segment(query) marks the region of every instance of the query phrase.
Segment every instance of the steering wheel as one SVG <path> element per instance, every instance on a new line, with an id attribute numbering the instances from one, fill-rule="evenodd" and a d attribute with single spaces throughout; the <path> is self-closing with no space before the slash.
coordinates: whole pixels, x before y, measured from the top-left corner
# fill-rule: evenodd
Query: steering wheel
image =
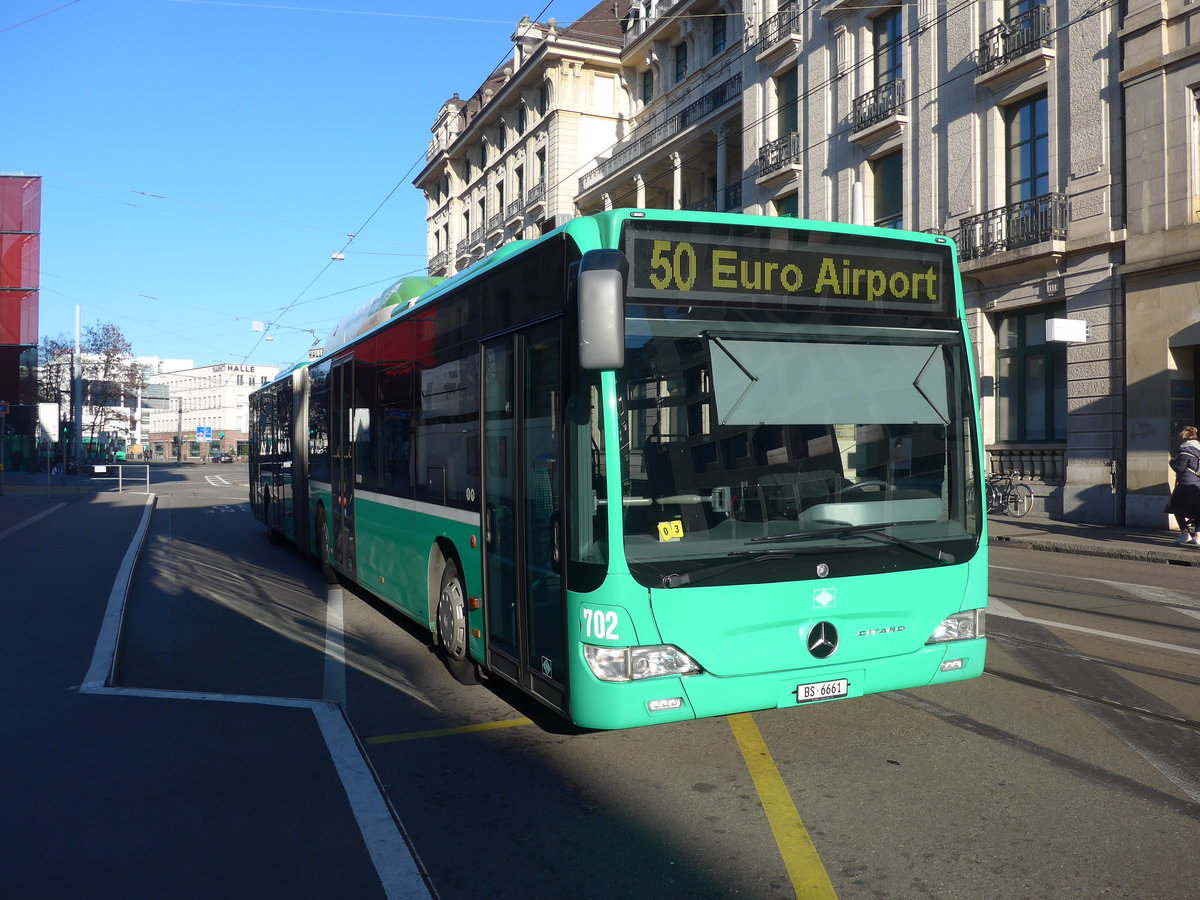
<path id="1" fill-rule="evenodd" d="M 874 479 L 869 479 L 863 481 L 852 483 L 838 490 L 837 494 L 844 494 L 854 491 L 858 491 L 868 487 L 878 487 L 884 489 L 888 487 L 887 482 Z"/>

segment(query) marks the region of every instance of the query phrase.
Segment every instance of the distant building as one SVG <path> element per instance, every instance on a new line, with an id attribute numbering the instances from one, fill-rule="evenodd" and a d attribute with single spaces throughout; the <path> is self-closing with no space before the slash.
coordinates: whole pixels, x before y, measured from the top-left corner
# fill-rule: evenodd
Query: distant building
<path id="1" fill-rule="evenodd" d="M 620 137 L 627 124 L 620 58 L 621 39 L 620 20 L 629 4 L 626 0 L 605 0 L 567 27 L 560 28 L 552 18 L 546 25 L 523 19 L 512 36 L 513 57 L 498 69 L 465 101 L 456 94 L 442 106 L 433 125 L 426 166 L 413 182 L 426 195 L 430 275 L 452 275 L 509 240 L 539 236 L 574 216 L 574 185 L 580 171 Z"/>
<path id="2" fill-rule="evenodd" d="M 229 363 L 195 367 L 190 360 L 164 360 L 145 358 L 140 360 L 147 368 L 150 391 L 166 387 L 169 409 L 144 409 L 146 456 L 152 460 L 200 460 L 223 453 L 244 457 L 248 455 L 249 395 L 251 391 L 273 380 L 279 371 L 277 367 L 248 364 Z M 211 433 L 211 440 L 200 440 L 198 434 Z"/>

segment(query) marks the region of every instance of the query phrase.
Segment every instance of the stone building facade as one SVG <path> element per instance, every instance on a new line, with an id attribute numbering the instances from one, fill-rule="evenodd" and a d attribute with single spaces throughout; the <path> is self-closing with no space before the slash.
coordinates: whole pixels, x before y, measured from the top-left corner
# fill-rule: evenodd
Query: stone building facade
<path id="1" fill-rule="evenodd" d="M 993 471 L 1020 469 L 1034 482 L 1039 514 L 1100 523 L 1123 522 L 1137 457 L 1126 460 L 1126 335 L 1124 270 L 1126 243 L 1125 137 L 1122 130 L 1121 6 L 1077 0 L 978 0 L 948 5 L 929 0 L 636 0 L 624 14 L 616 61 L 615 137 L 571 183 L 577 215 L 622 206 L 717 210 L 844 221 L 943 233 L 955 239 L 961 256 L 964 294 L 979 365 L 987 465 Z M 615 15 L 609 3 L 588 13 Z"/>
<path id="2" fill-rule="evenodd" d="M 413 183 L 426 194 L 430 275 L 452 275 L 507 242 L 543 234 L 575 215 L 574 186 L 580 170 L 618 139 L 623 118 L 624 92 L 620 83 L 620 15 L 629 3 L 607 0 L 562 29 L 553 19 L 544 25 L 523 18 L 512 37 L 512 58 L 498 69 L 465 101 L 456 94 L 437 113 L 424 167 Z"/>
<path id="3" fill-rule="evenodd" d="M 1127 322 L 1126 419 L 1128 450 L 1128 524 L 1167 526 L 1163 508 L 1171 477 L 1166 461 L 1177 445 L 1180 428 L 1197 424 L 1197 382 L 1200 371 L 1200 95 L 1200 7 L 1182 0 L 1130 0 L 1122 31 L 1124 65 L 1119 76 L 1124 96 L 1127 169 L 1128 236 L 1122 273 L 1126 287 Z"/>

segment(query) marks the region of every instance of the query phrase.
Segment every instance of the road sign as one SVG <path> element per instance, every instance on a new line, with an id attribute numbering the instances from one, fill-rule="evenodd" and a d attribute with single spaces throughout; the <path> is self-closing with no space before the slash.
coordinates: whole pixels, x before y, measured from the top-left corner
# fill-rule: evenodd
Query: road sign
<path id="1" fill-rule="evenodd" d="M 211 442 L 212 438 L 212 430 L 211 426 L 196 426 L 196 442 Z"/>

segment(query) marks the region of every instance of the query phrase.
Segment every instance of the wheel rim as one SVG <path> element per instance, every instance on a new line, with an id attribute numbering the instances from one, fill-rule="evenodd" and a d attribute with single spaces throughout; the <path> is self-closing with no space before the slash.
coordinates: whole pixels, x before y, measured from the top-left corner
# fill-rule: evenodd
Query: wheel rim
<path id="1" fill-rule="evenodd" d="M 439 639 L 448 656 L 456 660 L 464 659 L 466 652 L 466 622 L 464 597 L 461 583 L 456 576 L 444 585 L 439 598 L 438 611 L 438 627 Z"/>

